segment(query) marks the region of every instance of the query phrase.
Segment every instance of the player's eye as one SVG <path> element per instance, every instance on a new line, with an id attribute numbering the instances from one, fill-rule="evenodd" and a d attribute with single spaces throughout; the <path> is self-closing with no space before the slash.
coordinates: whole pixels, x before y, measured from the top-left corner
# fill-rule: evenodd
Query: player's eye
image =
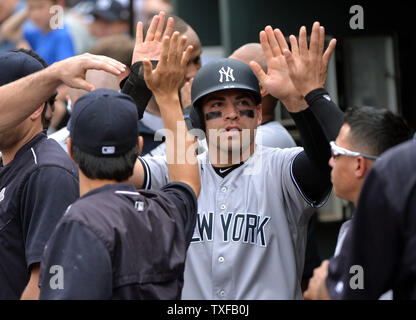
<path id="1" fill-rule="evenodd" d="M 335 159 L 337 159 L 340 154 L 338 151 L 332 149 L 331 152 L 332 157 Z"/>
<path id="2" fill-rule="evenodd" d="M 214 102 L 211 106 L 211 108 L 217 108 L 222 107 L 222 102 Z"/>
<path id="3" fill-rule="evenodd" d="M 248 101 L 250 100 L 243 99 L 245 100 L 240 100 L 237 102 L 237 106 L 249 106 L 252 104 Z"/>

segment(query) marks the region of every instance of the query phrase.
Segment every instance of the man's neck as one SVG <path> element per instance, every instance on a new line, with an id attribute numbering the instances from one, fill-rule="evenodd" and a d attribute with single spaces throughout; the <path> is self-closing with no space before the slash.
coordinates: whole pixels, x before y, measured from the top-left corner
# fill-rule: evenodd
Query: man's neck
<path id="1" fill-rule="evenodd" d="M 238 152 L 225 152 L 219 148 L 215 146 L 208 144 L 208 148 L 209 152 L 208 152 L 211 164 L 215 167 L 220 168 L 229 167 L 247 161 L 255 151 L 255 143 L 253 142 L 246 150 Z M 213 153 L 212 150 L 216 150 Z"/>
<path id="2" fill-rule="evenodd" d="M 15 144 L 10 148 L 2 150 L 0 150 L 2 153 L 2 160 L 3 166 L 5 166 L 11 162 L 12 162 L 16 155 L 19 150 L 33 139 L 36 135 L 40 133 L 40 131 L 38 132 L 30 132 L 30 134 L 28 134 L 22 139 L 17 143 Z"/>
<path id="3" fill-rule="evenodd" d="M 274 121 L 274 114 L 263 114 L 262 117 L 262 125 L 268 122 Z"/>
<path id="4" fill-rule="evenodd" d="M 91 179 L 87 177 L 83 174 L 81 170 L 79 170 L 79 186 L 80 196 L 82 196 L 91 191 L 98 188 L 105 186 L 105 185 L 121 183 L 119 181 L 113 180 L 109 180 Z M 128 181 L 124 181 L 122 182 L 126 182 Z"/>

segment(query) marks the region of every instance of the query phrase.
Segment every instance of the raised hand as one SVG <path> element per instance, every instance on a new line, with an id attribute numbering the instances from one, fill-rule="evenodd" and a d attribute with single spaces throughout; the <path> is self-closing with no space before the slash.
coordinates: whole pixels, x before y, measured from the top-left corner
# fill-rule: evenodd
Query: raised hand
<path id="1" fill-rule="evenodd" d="M 184 120 L 179 98 L 179 89 L 185 77 L 187 64 L 193 47 L 189 46 L 185 49 L 187 38 L 183 36 L 179 40 L 179 32 L 174 32 L 171 38 L 166 35 L 162 41 L 162 50 L 159 61 L 155 69 L 152 71 L 152 65 L 149 59 L 143 60 L 144 77 L 147 87 L 152 91 L 160 109 L 165 129 L 166 137 L 166 158 L 171 182 L 178 181 L 186 183 L 193 189 L 197 196 L 200 190 L 200 180 L 198 167 L 198 163 L 195 152 L 194 138 L 189 136 Z"/>
<path id="2" fill-rule="evenodd" d="M 136 40 L 132 58 L 132 64 L 139 61 L 142 61 L 146 58 L 150 60 L 159 60 L 160 55 L 162 48 L 162 38 L 166 36 L 171 36 L 173 32 L 174 22 L 173 18 L 171 17 L 168 19 L 164 33 L 163 32 L 166 16 L 165 12 L 160 12 L 159 15 L 154 16 L 152 20 L 143 42 L 143 24 L 141 21 L 137 23 L 136 34 Z"/>
<path id="3" fill-rule="evenodd" d="M 304 109 L 307 107 L 302 95 L 295 87 L 290 78 L 288 66 L 282 52 L 282 49 L 288 48 L 287 44 L 282 33 L 278 29 L 274 32 L 271 26 L 267 26 L 264 31 L 260 31 L 260 42 L 266 58 L 267 66 L 267 75 L 262 69 L 259 64 L 254 61 L 250 61 L 250 66 L 257 77 L 262 87 L 273 96 L 281 100 L 288 110 L 294 112 Z"/>
<path id="4" fill-rule="evenodd" d="M 114 59 L 105 56 L 95 55 L 87 53 L 81 55 L 75 56 L 52 64 L 46 71 L 50 72 L 54 75 L 55 79 L 71 87 L 88 91 L 94 90 L 95 86 L 85 80 L 87 70 L 93 69 L 96 70 L 102 70 L 117 76 L 125 71 L 126 66 Z"/>
<path id="5" fill-rule="evenodd" d="M 31 114 L 54 93 L 58 86 L 63 83 L 71 87 L 88 91 L 95 90 L 95 86 L 85 80 L 87 70 L 91 69 L 102 70 L 113 74 L 118 75 L 125 71 L 126 66 L 116 60 L 103 56 L 87 54 L 76 56 L 54 63 L 47 68 L 0 87 L 0 132 L 5 132 L 11 129 L 20 123 Z"/>
<path id="6" fill-rule="evenodd" d="M 192 104 L 191 93 L 191 89 L 193 81 L 193 78 L 188 81 L 181 87 L 180 92 L 181 104 L 182 108 L 185 108 Z"/>
<path id="7" fill-rule="evenodd" d="M 149 59 L 143 60 L 144 78 L 148 87 L 153 93 L 156 99 L 157 100 L 163 97 L 172 97 L 172 95 L 178 95 L 178 91 L 184 79 L 186 72 L 186 66 L 190 58 L 190 54 L 194 47 L 188 46 L 184 51 L 187 38 L 183 35 L 179 40 L 179 32 L 175 32 L 171 38 L 167 36 L 164 37 L 162 43 L 162 50 L 159 61 L 155 70 L 152 70 L 152 66 Z"/>
<path id="8" fill-rule="evenodd" d="M 325 32 L 324 27 L 320 26 L 319 22 L 315 22 L 313 25 L 311 34 L 310 43 L 308 48 L 306 27 L 302 26 L 299 32 L 299 45 L 295 36 L 291 35 L 289 39 L 291 44 L 291 52 L 288 47 L 283 49 L 283 53 L 286 60 L 292 82 L 298 91 L 304 96 L 315 89 L 324 87 L 326 79 L 328 64 L 336 44 L 336 40 L 332 38 L 324 54 L 323 52 L 325 43 Z"/>

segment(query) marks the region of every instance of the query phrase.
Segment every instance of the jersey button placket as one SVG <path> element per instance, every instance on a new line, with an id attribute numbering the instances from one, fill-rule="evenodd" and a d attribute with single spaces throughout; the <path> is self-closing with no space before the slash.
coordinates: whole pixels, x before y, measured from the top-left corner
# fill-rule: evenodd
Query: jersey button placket
<path id="1" fill-rule="evenodd" d="M 216 227 L 218 232 L 213 245 L 213 254 L 212 258 L 213 276 L 214 281 L 213 284 L 214 293 L 217 299 L 227 299 L 231 284 L 230 281 L 230 264 L 226 260 L 224 254 L 227 250 L 229 243 L 224 241 L 223 228 L 221 224 L 221 218 L 226 219 L 228 207 L 228 195 L 229 187 L 224 185 L 219 185 L 216 190 L 217 217 L 216 215 L 217 222 Z"/>
<path id="2" fill-rule="evenodd" d="M 224 290 L 220 290 L 218 293 L 219 297 L 222 299 L 224 299 L 226 294 Z"/>

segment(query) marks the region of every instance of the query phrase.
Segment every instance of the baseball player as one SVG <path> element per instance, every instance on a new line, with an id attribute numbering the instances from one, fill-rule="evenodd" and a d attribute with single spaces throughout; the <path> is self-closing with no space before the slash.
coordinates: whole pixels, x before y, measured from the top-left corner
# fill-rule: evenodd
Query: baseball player
<path id="1" fill-rule="evenodd" d="M 307 44 L 305 27 L 301 28 L 299 44 L 291 37 L 293 51 L 289 51 L 283 35 L 269 27 L 259 34 L 268 65 L 268 75 L 260 72 L 261 66 L 250 63 L 258 78 L 245 63 L 231 59 L 222 59 L 207 64 L 201 68 L 195 77 L 192 86 L 192 96 L 194 125 L 207 133 L 208 151 L 198 156 L 198 162 L 201 178 L 201 190 L 198 200 L 198 215 L 185 266 L 183 299 L 302 299 L 300 284 L 303 265 L 306 232 L 309 216 L 302 213 L 307 205 L 318 207 L 325 202 L 331 187 L 329 176 L 328 160 L 330 156 L 329 141 L 335 138 L 340 128 L 342 112 L 335 106 L 324 87 L 327 66 L 336 42 L 332 41 L 323 55 L 324 29 L 316 22 L 313 27 L 309 50 Z M 294 119 L 303 138 L 304 148 L 283 149 L 262 147 L 255 144 L 255 130 L 261 122 L 261 98 L 258 79 L 266 90 L 284 103 Z M 166 160 L 158 157 L 143 157 L 136 173 L 145 171 L 150 172 L 152 188 L 157 188 L 169 181 Z"/>
<path id="2" fill-rule="evenodd" d="M 390 288 L 393 292 L 393 299 L 407 300 L 416 298 L 415 272 L 413 258 L 415 254 L 414 245 L 415 241 L 416 181 L 414 166 L 416 155 L 416 143 L 410 140 L 388 150 L 375 162 L 364 183 L 358 201 L 357 207 L 352 220 L 350 229 L 346 236 L 340 255 L 332 259 L 328 267 L 328 261 L 315 271 L 308 293 L 308 298 L 319 299 L 355 300 L 362 299 L 377 299 Z"/>
<path id="3" fill-rule="evenodd" d="M 371 107 L 356 107 L 347 109 L 344 116 L 343 124 L 335 141 L 331 143 L 332 156 L 329 162 L 331 169 L 331 178 L 334 188 L 334 192 L 338 197 L 352 202 L 356 208 L 363 184 L 371 169 L 381 154 L 393 147 L 410 139 L 411 137 L 411 131 L 405 122 L 404 119 L 388 110 Z M 330 261 L 331 266 L 327 282 L 334 287 L 338 281 L 337 277 L 338 269 L 341 268 L 337 265 L 344 259 L 336 256 L 342 255 L 345 256 L 348 254 L 343 248 L 343 244 L 350 231 L 352 223 L 352 218 L 343 223 L 340 229 L 336 246 L 334 256 Z M 304 294 L 306 299 L 316 299 L 313 285 Z M 389 298 L 390 294 L 384 295 L 383 299 Z M 316 276 L 311 283 L 316 283 Z M 325 261 L 322 266 L 328 265 Z"/>
<path id="4" fill-rule="evenodd" d="M 63 214 L 66 206 L 78 196 L 76 169 L 62 149 L 53 142 L 46 139 L 46 135 L 42 131 L 41 112 L 43 103 L 54 93 L 58 85 L 62 83 L 91 90 L 90 85 L 84 79 L 86 69 L 102 69 L 119 75 L 124 67 L 115 60 L 89 55 L 78 56 L 65 60 L 43 70 L 42 64 L 34 58 L 22 52 L 3 54 L 1 60 L 0 115 L 0 148 L 3 153 L 2 163 L 0 167 L 0 270 L 0 295 L 1 299 L 37 298 L 39 293 L 38 284 L 39 264 L 43 248 L 57 221 Z"/>
<path id="5" fill-rule="evenodd" d="M 37 297 L 38 293 L 38 281 L 40 262 L 44 246 L 58 221 L 65 211 L 66 207 L 78 198 L 78 177 L 76 168 L 70 159 L 55 141 L 48 140 L 43 126 L 46 119 L 45 110 L 47 102 L 43 102 L 31 115 L 13 128 L 9 130 L 0 131 L 0 149 L 2 153 L 0 167 L 0 299 L 27 299 Z M 0 85 L 6 84 L 27 75 L 44 69 L 43 61 L 31 51 L 13 51 L 0 55 Z"/>
<path id="6" fill-rule="evenodd" d="M 68 150 L 79 169 L 81 198 L 70 207 L 59 223 L 47 245 L 42 263 L 40 286 L 40 299 L 179 299 L 182 291 L 184 263 L 195 222 L 200 182 L 197 162 L 169 165 L 170 182 L 158 191 L 137 191 L 134 186 L 126 182 L 133 172 L 134 164 L 142 148 L 143 138 L 138 139 L 138 116 L 135 104 L 128 95 L 105 89 L 98 89 L 77 100 L 71 122 Z M 151 70 L 150 61 L 145 61 L 145 77 L 147 84 L 152 90 L 161 109 L 167 129 L 177 133 L 177 121 L 182 118 L 178 89 L 185 75 L 184 68 L 189 59 L 191 46 L 184 52 L 186 37 L 179 40 L 179 33 L 174 33 L 171 39 L 164 39 L 162 54 L 167 59 L 161 59 L 155 71 Z M 167 138 L 168 145 L 176 143 L 178 137 L 174 134 L 173 139 Z"/>

